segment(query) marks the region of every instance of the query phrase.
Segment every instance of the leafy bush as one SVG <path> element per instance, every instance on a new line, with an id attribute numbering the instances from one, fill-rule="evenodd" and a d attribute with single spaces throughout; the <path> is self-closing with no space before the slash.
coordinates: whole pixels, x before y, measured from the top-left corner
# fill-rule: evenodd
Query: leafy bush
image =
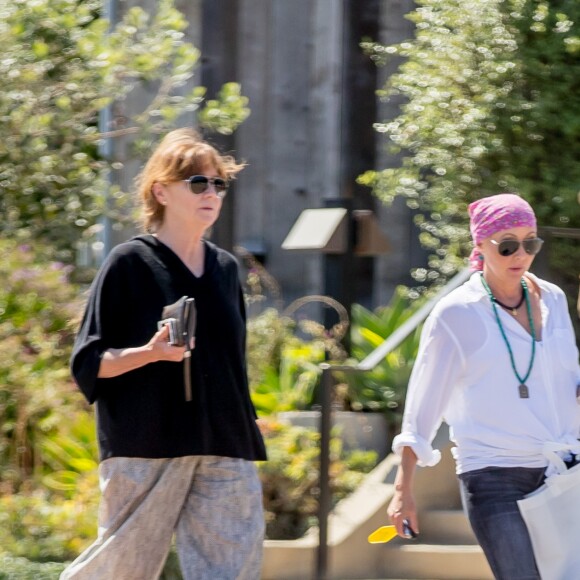
<path id="1" fill-rule="evenodd" d="M 0 557 L 0 580 L 56 580 L 65 567 L 65 564 L 59 563 L 41 563 L 31 562 L 23 558 L 15 558 L 6 556 Z"/>
<path id="2" fill-rule="evenodd" d="M 259 415 L 269 415 L 282 411 L 310 409 L 314 402 L 315 390 L 321 372 L 318 364 L 324 360 L 324 344 L 319 340 L 303 340 L 292 334 L 296 324 L 288 317 L 281 315 L 274 308 L 269 308 L 260 314 L 248 320 L 248 339 L 247 343 L 248 373 L 252 400 Z"/>
<path id="3" fill-rule="evenodd" d="M 30 493 L 24 492 L 4 496 L 0 498 L 0 552 L 40 562 L 53 561 L 64 561 L 73 559 L 95 539 L 97 530 L 98 480 L 96 475 L 91 478 L 86 478 L 78 484 L 74 499 L 64 499 L 45 490 L 38 489 Z"/>
<path id="4" fill-rule="evenodd" d="M 42 483 L 49 489 L 68 499 L 78 496 L 78 489 L 84 485 L 84 480 L 89 479 L 95 486 L 97 485 L 98 449 L 93 413 L 79 412 L 69 418 L 69 422 L 57 433 L 43 438 L 41 442 L 42 459 L 51 471 L 42 477 Z"/>
<path id="5" fill-rule="evenodd" d="M 318 508 L 319 446 L 319 434 L 312 430 L 300 427 L 293 427 L 270 421 L 267 426 L 265 439 L 268 452 L 268 461 L 258 464 L 263 490 L 266 521 L 266 536 L 270 539 L 292 539 L 300 537 L 315 521 Z M 343 452 L 341 440 L 333 436 L 331 444 L 330 486 L 334 504 L 351 493 L 361 482 L 364 477 L 377 463 L 377 454 L 373 451 L 356 451 L 348 453 Z"/>
<path id="6" fill-rule="evenodd" d="M 399 429 L 409 379 L 418 350 L 421 325 L 416 330 L 403 341 L 401 345 L 387 355 L 382 362 L 369 372 L 361 373 L 338 373 L 346 386 L 346 392 L 343 396 L 352 410 L 385 412 L 391 432 Z M 357 304 L 353 305 L 351 333 L 352 355 L 358 361 L 364 359 L 399 327 L 414 314 L 420 304 L 416 301 L 412 302 L 399 288 L 387 306 L 379 308 L 372 312 Z"/>
<path id="7" fill-rule="evenodd" d="M 69 322 L 76 313 L 75 304 L 78 298 L 78 289 L 67 281 L 68 269 L 61 264 L 49 261 L 42 248 L 20 245 L 12 240 L 0 240 L 0 302 L 0 483 L 10 483 L 12 489 L 17 489 L 28 478 L 43 475 L 45 467 L 40 450 L 41 441 L 47 436 L 58 431 L 70 416 L 70 409 L 81 408 L 82 403 L 70 379 L 68 360 L 73 337 Z"/>
<path id="8" fill-rule="evenodd" d="M 17 244 L 14 240 L 0 240 L 0 277 L 4 282 L 0 287 L 0 506 L 0 551 L 40 561 L 61 560 L 73 557 L 95 535 L 98 492 L 96 469 L 96 446 L 93 421 L 85 404 L 71 381 L 68 364 L 73 335 L 70 322 L 76 315 L 79 289 L 68 281 L 68 268 L 50 260 L 43 248 Z M 65 481 L 74 485 L 74 500 L 71 485 L 62 487 Z"/>

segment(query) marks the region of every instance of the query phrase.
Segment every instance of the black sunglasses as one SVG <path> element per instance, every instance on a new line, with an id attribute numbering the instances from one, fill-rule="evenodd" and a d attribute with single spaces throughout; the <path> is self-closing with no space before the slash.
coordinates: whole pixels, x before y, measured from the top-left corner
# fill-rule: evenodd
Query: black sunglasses
<path id="1" fill-rule="evenodd" d="M 211 178 L 201 175 L 195 175 L 181 181 L 183 181 L 189 184 L 189 188 L 192 193 L 197 195 L 207 192 L 211 184 L 214 188 L 216 194 L 220 199 L 225 197 L 227 191 L 228 183 L 225 179 L 217 177 Z"/>
<path id="2" fill-rule="evenodd" d="M 500 255 L 505 257 L 513 255 L 519 250 L 520 244 L 522 245 L 526 253 L 530 255 L 535 255 L 539 253 L 544 242 L 541 238 L 538 237 L 534 238 L 529 238 L 522 241 L 514 240 L 511 239 L 498 242 L 492 239 L 491 243 L 497 246 L 498 252 Z"/>

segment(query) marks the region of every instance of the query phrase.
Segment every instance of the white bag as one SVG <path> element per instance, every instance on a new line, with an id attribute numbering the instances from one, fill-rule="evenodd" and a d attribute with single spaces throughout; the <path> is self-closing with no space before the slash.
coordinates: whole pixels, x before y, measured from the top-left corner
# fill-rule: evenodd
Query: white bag
<path id="1" fill-rule="evenodd" d="M 551 456 L 552 465 L 556 465 L 559 472 L 547 478 L 544 485 L 518 502 L 518 506 L 529 531 L 536 561 L 542 580 L 567 580 L 580 579 L 580 463 L 567 470 L 563 461 L 558 457 L 558 462 Z"/>

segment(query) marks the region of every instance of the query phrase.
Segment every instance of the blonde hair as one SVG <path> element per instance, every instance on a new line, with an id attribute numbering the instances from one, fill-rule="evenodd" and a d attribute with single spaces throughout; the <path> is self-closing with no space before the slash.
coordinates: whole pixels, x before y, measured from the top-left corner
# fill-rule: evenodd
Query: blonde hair
<path id="1" fill-rule="evenodd" d="M 229 181 L 235 178 L 236 174 L 245 167 L 245 163 L 237 163 L 233 156 L 223 155 L 211 145 L 202 139 L 196 131 L 190 128 L 184 128 L 171 131 L 165 136 L 153 153 L 137 178 L 138 195 L 141 202 L 143 227 L 146 232 L 155 233 L 164 221 L 164 207 L 157 199 L 152 190 L 155 183 L 163 183 L 183 180 L 199 173 L 204 166 L 211 165 L 215 167 L 219 176 Z"/>

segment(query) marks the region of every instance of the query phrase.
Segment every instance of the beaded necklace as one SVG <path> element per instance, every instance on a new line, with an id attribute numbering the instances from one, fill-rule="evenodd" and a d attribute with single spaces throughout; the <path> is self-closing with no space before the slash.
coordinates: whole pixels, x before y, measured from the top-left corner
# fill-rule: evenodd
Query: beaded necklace
<path id="1" fill-rule="evenodd" d="M 535 349 L 536 337 L 531 308 L 527 284 L 522 276 L 521 283 L 526 304 L 528 319 L 530 326 L 532 341 L 532 350 L 530 362 L 526 373 L 524 377 L 520 376 L 516 368 L 512 349 L 502 324 L 498 313 L 496 304 L 497 300 L 495 299 L 489 286 L 481 274 L 481 281 L 490 299 L 498 326 L 508 351 L 512 368 L 514 373 L 520 384 L 518 388 L 520 398 L 529 398 L 529 389 L 525 383 L 529 377 L 533 367 L 535 356 Z"/>

